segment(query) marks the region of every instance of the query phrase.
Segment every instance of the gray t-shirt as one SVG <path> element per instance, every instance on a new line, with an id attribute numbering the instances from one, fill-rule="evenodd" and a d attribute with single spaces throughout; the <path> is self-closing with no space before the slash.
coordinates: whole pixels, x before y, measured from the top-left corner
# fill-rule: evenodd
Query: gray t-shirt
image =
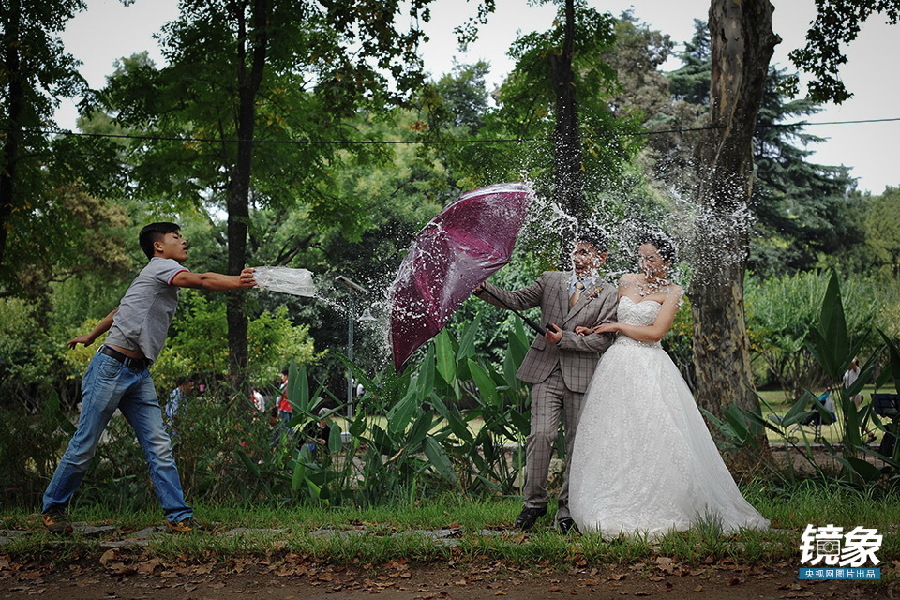
<path id="1" fill-rule="evenodd" d="M 177 305 L 179 288 L 171 284 L 172 280 L 177 274 L 188 270 L 175 260 L 153 257 L 130 285 L 115 314 L 106 342 L 129 350 L 140 350 L 146 358 L 155 361 L 164 344 Z"/>

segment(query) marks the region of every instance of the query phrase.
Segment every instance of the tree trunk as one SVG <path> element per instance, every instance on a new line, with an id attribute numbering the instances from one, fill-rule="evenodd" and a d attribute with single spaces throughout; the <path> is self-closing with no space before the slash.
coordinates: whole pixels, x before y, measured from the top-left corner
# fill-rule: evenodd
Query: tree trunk
<path id="1" fill-rule="evenodd" d="M 21 30 L 21 6 L 19 0 L 11 0 L 4 25 L 4 54 L 3 59 L 8 98 L 7 129 L 4 133 L 3 163 L 0 167 L 0 269 L 5 263 L 5 254 L 8 238 L 8 220 L 12 214 L 15 200 L 16 173 L 22 139 L 22 121 L 25 106 L 24 89 L 22 82 L 20 47 L 19 41 Z"/>
<path id="2" fill-rule="evenodd" d="M 249 34 L 245 11 L 239 8 L 235 13 L 238 24 L 237 48 L 238 56 L 237 64 L 238 74 L 239 102 L 236 127 L 238 140 L 236 157 L 228 190 L 228 273 L 236 276 L 247 264 L 249 214 L 249 193 L 252 168 L 256 99 L 263 75 L 268 47 L 267 24 L 269 5 L 268 0 L 254 0 L 251 18 L 252 38 Z M 227 311 L 229 354 L 232 383 L 236 389 L 248 390 L 248 352 L 246 303 L 245 294 L 241 291 L 229 292 Z M 248 69 L 248 44 L 251 49 L 250 58 L 251 62 Z"/>
<path id="3" fill-rule="evenodd" d="M 748 251 L 748 208 L 754 180 L 753 138 L 757 115 L 765 87 L 766 76 L 774 47 L 781 40 L 772 31 L 772 6 L 769 0 L 713 0 L 709 20 L 712 45 L 711 128 L 708 142 L 701 149 L 701 164 L 704 171 L 700 176 L 697 254 L 696 270 L 692 278 L 692 304 L 694 311 L 694 361 L 696 368 L 698 405 L 720 416 L 724 407 L 732 403 L 745 410 L 760 412 L 751 369 L 743 302 L 743 280 Z M 765 445 L 764 432 L 758 440 Z"/>
<path id="4" fill-rule="evenodd" d="M 573 219 L 573 223 L 585 218 L 583 186 L 581 148 L 578 129 L 577 106 L 573 68 L 575 16 L 574 0 L 565 0 L 565 32 L 562 52 L 558 55 L 550 55 L 549 62 L 551 76 L 556 92 L 556 124 L 553 137 L 555 156 L 555 175 L 556 195 L 559 206 Z M 574 231 L 563 232 L 564 246 L 561 250 L 564 264 L 568 265 L 570 248 L 565 247 L 565 242 L 573 240 Z"/>

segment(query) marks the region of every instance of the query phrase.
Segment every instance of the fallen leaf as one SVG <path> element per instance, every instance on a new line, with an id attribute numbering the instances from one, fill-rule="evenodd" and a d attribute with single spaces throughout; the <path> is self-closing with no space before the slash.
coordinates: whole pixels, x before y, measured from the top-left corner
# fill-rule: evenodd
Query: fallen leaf
<path id="1" fill-rule="evenodd" d="M 153 560 L 146 561 L 139 564 L 137 569 L 138 573 L 143 574 L 152 574 L 156 568 L 156 567 L 160 565 L 162 561 L 158 559 L 151 559 Z"/>
<path id="2" fill-rule="evenodd" d="M 668 573 L 672 573 L 676 568 L 676 564 L 674 560 L 670 558 L 661 556 L 656 559 L 656 566 L 663 571 Z"/>

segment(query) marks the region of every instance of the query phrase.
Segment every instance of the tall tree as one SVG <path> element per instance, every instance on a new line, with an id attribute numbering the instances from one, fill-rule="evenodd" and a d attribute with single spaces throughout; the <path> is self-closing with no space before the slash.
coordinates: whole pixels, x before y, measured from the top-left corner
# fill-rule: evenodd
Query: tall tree
<path id="1" fill-rule="evenodd" d="M 808 98 L 788 99 L 787 94 L 792 91 L 792 78 L 784 70 L 771 66 L 769 71 L 754 135 L 754 157 L 756 177 L 750 209 L 753 219 L 748 266 L 751 271 L 764 275 L 791 273 L 819 266 L 820 253 L 834 254 L 861 242 L 861 236 L 849 214 L 856 200 L 851 193 L 853 185 L 848 168 L 819 165 L 809 160 L 813 153 L 805 146 L 822 140 L 807 132 L 802 118 L 820 111 L 820 103 Z M 670 110 L 674 114 L 679 104 L 686 102 L 703 110 L 703 118 L 708 115 L 712 67 L 709 32 L 705 22 L 696 21 L 696 33 L 681 56 L 684 66 L 668 74 L 675 100 Z M 703 120 L 693 120 L 682 110 L 678 124 L 683 128 L 698 127 L 704 124 Z M 704 139 L 683 138 L 678 141 L 685 147 L 700 147 Z M 651 142 L 655 147 L 658 142 L 655 135 Z M 685 169 L 678 169 L 679 176 L 683 176 Z M 682 153 L 693 157 L 693 152 Z"/>
<path id="2" fill-rule="evenodd" d="M 352 223 L 348 208 L 354 200 L 330 197 L 325 175 L 342 145 L 363 156 L 370 150 L 351 145 L 357 133 L 340 122 L 364 104 L 371 108 L 397 100 L 422 78 L 416 47 L 423 34 L 414 25 L 430 0 L 416 0 L 404 4 L 414 24 L 405 33 L 396 25 L 401 11 L 399 0 L 310 1 L 268 0 L 218 0 L 199 2 L 182 0 L 180 18 L 163 29 L 163 46 L 168 65 L 160 70 L 140 68 L 110 85 L 105 101 L 120 123 L 155 133 L 155 139 L 141 141 L 136 149 L 143 162 L 135 176 L 154 186 L 157 194 L 182 193 L 197 205 L 211 199 L 220 202 L 227 212 L 228 273 L 236 273 L 248 263 L 247 236 L 251 204 L 307 203 L 317 218 L 337 217 Z M 243 296 L 235 295 L 228 300 L 228 332 L 234 382 L 243 382 L 247 362 L 246 321 Z M 391 75 L 395 86 L 389 84 L 384 73 Z"/>
<path id="3" fill-rule="evenodd" d="M 770 67 L 754 137 L 754 159 L 757 175 L 751 208 L 754 218 L 750 244 L 749 270 L 761 275 L 779 276 L 820 267 L 820 255 L 835 255 L 863 242 L 863 235 L 853 216 L 854 208 L 859 208 L 860 198 L 853 193 L 854 183 L 848 168 L 819 165 L 809 160 L 813 153 L 805 147 L 822 139 L 804 131 L 803 117 L 820 112 L 820 104 L 808 98 L 786 99 L 789 77 L 784 70 Z"/>
<path id="4" fill-rule="evenodd" d="M 697 222 L 700 234 L 696 249 L 697 260 L 692 280 L 692 304 L 694 311 L 694 360 L 696 371 L 698 404 L 715 414 L 721 414 L 723 406 L 732 403 L 743 409 L 759 411 L 754 389 L 743 305 L 743 283 L 749 238 L 747 207 L 750 203 L 754 180 L 753 141 L 754 128 L 765 88 L 766 77 L 774 48 L 781 39 L 772 32 L 772 6 L 769 0 L 713 0 L 710 12 L 710 27 L 712 46 L 711 124 L 708 143 L 703 149 L 703 171 L 698 191 L 699 211 Z"/>
<path id="5" fill-rule="evenodd" d="M 81 0 L 61 0 L 54 2 L 39 0 L 4 0 L 0 5 L 0 23 L 3 53 L 0 65 L 0 138 L 2 142 L 2 155 L 0 159 L 0 264 L 8 281 L 10 274 L 6 253 L 11 231 L 17 240 L 16 232 L 35 210 L 46 203 L 43 169 L 52 156 L 50 135 L 46 132 L 52 124 L 53 111 L 59 103 L 59 96 L 78 96 L 86 84 L 77 71 L 78 62 L 63 49 L 62 41 L 55 35 L 63 30 L 67 21 L 86 6 Z"/>
<path id="6" fill-rule="evenodd" d="M 520 176 L 524 171 L 543 195 L 556 199 L 567 214 L 578 219 L 588 214 L 585 190 L 591 176 L 612 189 L 620 179 L 629 160 L 634 157 L 641 145 L 639 138 L 629 135 L 638 132 L 639 119 L 633 114 L 615 115 L 609 100 L 620 90 L 614 70 L 605 62 L 603 53 L 611 48 L 615 39 L 616 20 L 609 14 L 596 11 L 580 1 L 560 5 L 558 17 L 550 30 L 524 34 L 510 47 L 509 54 L 516 62 L 516 67 L 493 95 L 500 108 L 489 112 L 475 137 L 484 143 L 466 145 L 462 151 L 450 153 L 459 159 L 454 165 L 472 179 L 479 173 L 495 179 Z M 424 135 L 447 141 L 449 132 L 446 127 L 436 131 L 430 127 L 441 124 L 430 117 Z M 487 142 L 492 139 L 522 139 L 526 145 Z"/>
<path id="7" fill-rule="evenodd" d="M 563 7 L 563 32 L 562 45 L 558 53 L 552 53 L 547 56 L 551 78 L 555 91 L 555 106 L 556 122 L 553 135 L 555 168 L 555 183 L 557 200 L 568 214 L 580 220 L 585 214 L 585 207 L 582 172 L 581 144 L 579 139 L 578 116 L 578 108 L 573 63 L 575 47 L 575 0 L 565 0 Z M 563 253 L 568 254 L 564 248 Z"/>

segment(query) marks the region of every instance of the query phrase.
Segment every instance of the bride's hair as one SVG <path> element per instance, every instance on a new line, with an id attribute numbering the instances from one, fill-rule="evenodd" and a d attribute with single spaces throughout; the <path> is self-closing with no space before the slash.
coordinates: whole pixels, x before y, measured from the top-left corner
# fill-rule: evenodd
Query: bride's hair
<path id="1" fill-rule="evenodd" d="M 673 241 L 664 233 L 660 231 L 651 231 L 642 233 L 639 238 L 639 245 L 650 244 L 654 246 L 663 259 L 670 263 L 675 263 L 677 260 L 677 249 Z"/>

